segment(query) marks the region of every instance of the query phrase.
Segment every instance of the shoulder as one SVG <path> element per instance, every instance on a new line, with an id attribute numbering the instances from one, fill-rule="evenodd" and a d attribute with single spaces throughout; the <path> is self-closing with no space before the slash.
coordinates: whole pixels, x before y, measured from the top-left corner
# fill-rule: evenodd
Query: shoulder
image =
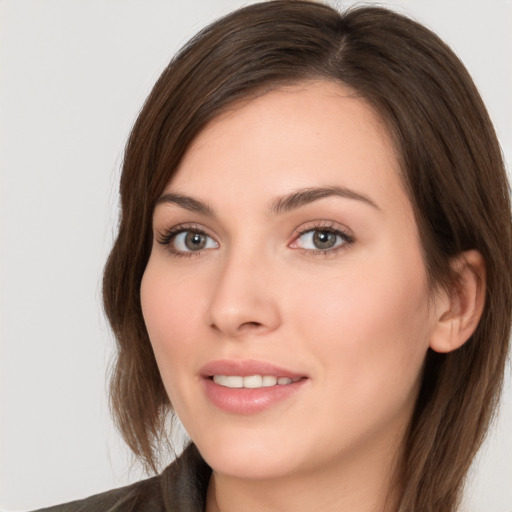
<path id="1" fill-rule="evenodd" d="M 165 510 L 161 497 L 160 486 L 162 477 L 158 476 L 120 488 L 115 489 L 88 497 L 88 498 L 42 509 L 36 512 L 108 512 L 149 511 L 155 511 Z"/>
<path id="2" fill-rule="evenodd" d="M 191 444 L 162 474 L 130 485 L 91 496 L 85 499 L 42 509 L 33 512 L 197 512 L 204 510 L 207 487 L 211 471 L 200 455 L 195 446 Z"/>

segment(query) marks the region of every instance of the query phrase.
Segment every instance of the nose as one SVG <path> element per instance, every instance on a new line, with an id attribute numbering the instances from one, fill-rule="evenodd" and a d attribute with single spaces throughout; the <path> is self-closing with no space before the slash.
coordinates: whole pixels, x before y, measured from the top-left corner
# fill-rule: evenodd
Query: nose
<path id="1" fill-rule="evenodd" d="M 217 332 L 229 337 L 240 337 L 253 334 L 258 335 L 272 332 L 279 327 L 281 320 L 278 304 L 278 287 L 274 284 L 272 264 L 270 262 L 246 253 L 226 257 L 211 298 L 208 314 L 208 319 L 210 327 Z"/>

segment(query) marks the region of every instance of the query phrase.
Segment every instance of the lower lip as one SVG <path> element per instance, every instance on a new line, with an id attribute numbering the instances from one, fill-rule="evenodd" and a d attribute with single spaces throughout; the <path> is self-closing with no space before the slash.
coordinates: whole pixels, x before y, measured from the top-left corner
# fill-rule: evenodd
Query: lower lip
<path id="1" fill-rule="evenodd" d="M 300 379 L 299 381 L 284 385 L 277 385 L 259 388 L 229 388 L 215 383 L 211 378 L 204 379 L 206 396 L 214 405 L 223 410 L 232 413 L 249 415 L 264 411 L 290 398 L 300 390 L 306 381 L 306 378 Z"/>

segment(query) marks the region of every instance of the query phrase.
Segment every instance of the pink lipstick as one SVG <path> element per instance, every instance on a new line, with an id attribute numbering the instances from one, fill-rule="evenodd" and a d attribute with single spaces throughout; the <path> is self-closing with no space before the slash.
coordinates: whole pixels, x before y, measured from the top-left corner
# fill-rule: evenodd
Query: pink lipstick
<path id="1" fill-rule="evenodd" d="M 307 379 L 305 375 L 261 361 L 249 360 L 240 361 L 236 360 L 219 360 L 206 364 L 199 373 L 203 380 L 206 396 L 213 404 L 225 411 L 237 414 L 254 414 L 265 410 L 289 398 L 301 389 Z"/>

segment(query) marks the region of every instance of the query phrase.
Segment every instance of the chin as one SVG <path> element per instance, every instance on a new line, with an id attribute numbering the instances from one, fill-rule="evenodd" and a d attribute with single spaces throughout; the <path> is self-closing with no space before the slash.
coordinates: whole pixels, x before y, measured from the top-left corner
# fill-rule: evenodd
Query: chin
<path id="1" fill-rule="evenodd" d="M 283 477 L 292 472 L 299 465 L 296 443 L 290 444 L 283 442 L 283 438 L 272 433 L 253 432 L 253 433 L 244 432 L 240 429 L 237 433 L 233 431 L 204 437 L 195 441 L 198 448 L 203 457 L 215 472 L 232 477 L 248 479 L 263 479 Z"/>

